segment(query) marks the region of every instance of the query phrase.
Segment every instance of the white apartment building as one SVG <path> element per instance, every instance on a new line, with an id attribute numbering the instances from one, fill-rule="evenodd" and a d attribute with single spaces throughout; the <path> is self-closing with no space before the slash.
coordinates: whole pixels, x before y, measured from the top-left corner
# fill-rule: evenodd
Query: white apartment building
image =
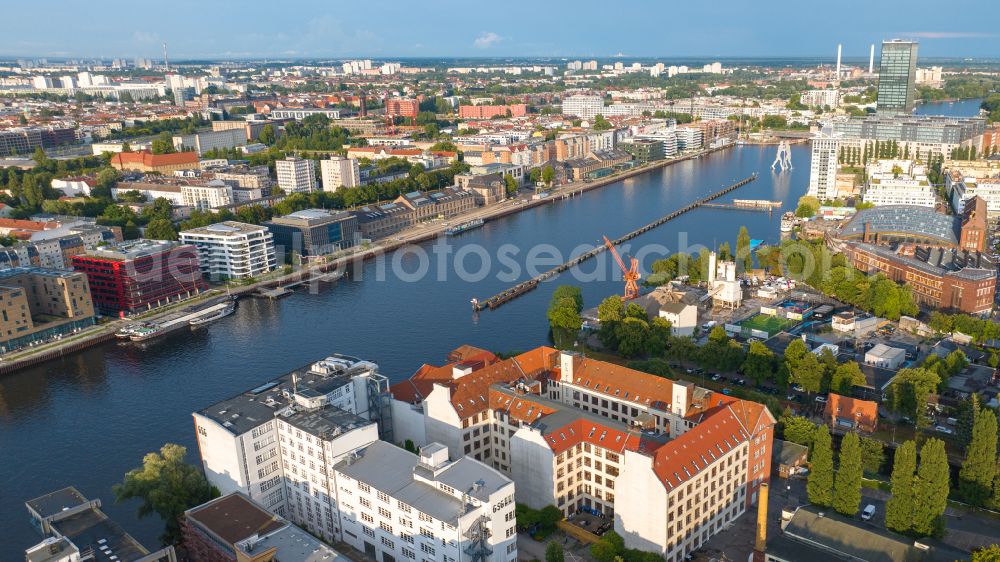
<path id="1" fill-rule="evenodd" d="M 334 355 L 213 405 L 193 414 L 200 454 L 207 479 L 225 495 L 234 492 L 242 492 L 261 505 L 298 523 L 297 512 L 288 509 L 285 487 L 300 470 L 291 471 L 292 466 L 314 469 L 308 462 L 333 464 L 341 459 L 341 452 L 350 448 L 332 444 L 335 439 L 347 439 L 349 444 L 363 446 L 379 438 L 380 411 L 376 406 L 388 383 L 375 364 L 353 357 Z M 338 432 L 324 433 L 319 428 L 338 427 Z M 308 427 L 300 438 L 297 433 Z"/>
<path id="2" fill-rule="evenodd" d="M 187 230 L 180 233 L 182 243 L 194 245 L 198 250 L 200 266 L 203 274 L 214 280 L 252 278 L 271 271 L 277 266 L 272 233 L 266 227 L 231 221 L 226 221 L 203 227 Z"/>
<path id="3" fill-rule="evenodd" d="M 669 302 L 661 305 L 658 315 L 671 323 L 671 333 L 675 336 L 691 336 L 697 327 L 698 319 L 698 310 L 696 305 L 680 302 Z"/>
<path id="4" fill-rule="evenodd" d="M 949 195 L 951 205 L 956 214 L 963 212 L 967 202 L 975 196 L 979 196 L 986 202 L 988 215 L 994 217 L 1000 214 L 1000 177 L 989 177 L 989 175 L 997 175 L 997 172 L 985 174 L 953 168 L 945 174 L 946 191 Z"/>
<path id="5" fill-rule="evenodd" d="M 611 518 L 628 546 L 660 552 L 672 562 L 681 560 L 756 502 L 759 485 L 768 480 L 774 419 L 764 406 L 681 383 L 544 347 L 502 361 L 484 350 L 464 346 L 449 354 L 450 363 L 441 367 L 425 365 L 409 380 L 392 386 L 395 439 L 410 439 L 417 443 L 438 442 L 450 448 L 452 456 L 467 455 L 492 465 L 515 481 L 518 501 L 537 508 L 555 504 L 566 516 L 581 510 L 596 510 Z M 649 488 L 648 494 L 632 483 L 634 479 Z"/>
<path id="6" fill-rule="evenodd" d="M 486 562 L 512 562 L 516 560 L 514 483 L 496 470 L 468 457 L 449 462 L 447 448 L 437 443 L 423 447 L 419 456 L 379 439 L 379 424 L 371 409 L 388 386 L 372 363 L 338 354 L 193 414 L 207 478 L 225 493 L 240 492 L 327 541 L 344 541 L 375 560 L 425 560 L 458 562 L 472 559 L 471 551 L 481 553 Z"/>
<path id="7" fill-rule="evenodd" d="M 818 89 L 816 90 L 810 90 L 802 92 L 800 100 L 802 104 L 812 107 L 824 107 L 835 108 L 839 107 L 840 93 L 838 89 Z"/>
<path id="8" fill-rule="evenodd" d="M 212 210 L 231 205 L 234 201 L 233 187 L 221 180 L 215 179 L 201 185 L 180 185 L 183 204 L 198 210 Z"/>
<path id="9" fill-rule="evenodd" d="M 315 161 L 296 157 L 288 157 L 283 160 L 275 161 L 278 186 L 287 193 L 304 192 L 310 192 L 316 189 L 315 168 Z"/>
<path id="10" fill-rule="evenodd" d="M 604 106 L 604 101 L 602 96 L 596 95 L 573 95 L 563 99 L 562 104 L 562 113 L 565 115 L 576 116 L 582 119 L 591 120 L 598 114 L 602 114 Z"/>
<path id="11" fill-rule="evenodd" d="M 208 131 L 185 135 L 174 135 L 172 139 L 174 147 L 178 152 L 189 151 L 195 151 L 199 156 L 216 149 L 230 149 L 247 143 L 247 131 L 245 127 Z"/>
<path id="12" fill-rule="evenodd" d="M 515 483 L 500 472 L 468 457 L 449 462 L 448 448 L 434 442 L 421 448 L 419 457 L 395 445 L 382 441 L 376 441 L 345 458 L 333 468 L 337 497 L 336 510 L 339 514 L 343 540 L 373 560 L 423 560 L 449 562 L 476 560 L 496 562 L 517 562 L 515 507 Z"/>
<path id="13" fill-rule="evenodd" d="M 351 188 L 361 185 L 359 164 L 357 159 L 341 157 L 342 156 L 332 156 L 331 158 L 320 162 L 320 166 L 322 181 L 322 187 L 324 191 L 333 192 L 341 188 Z"/>
<path id="14" fill-rule="evenodd" d="M 891 205 L 913 205 L 933 208 L 936 204 L 934 189 L 929 183 L 924 166 L 910 160 L 882 159 L 869 162 L 867 169 L 868 180 L 863 195 L 863 200 L 876 206 Z"/>
<path id="15" fill-rule="evenodd" d="M 811 139 L 812 150 L 809 185 L 807 194 L 814 197 L 821 201 L 835 198 L 837 193 L 837 186 L 836 179 L 838 168 L 838 151 L 840 147 L 841 140 L 840 136 L 833 133 L 828 129 L 824 129 Z"/>
<path id="16" fill-rule="evenodd" d="M 702 130 L 696 127 L 683 126 L 675 127 L 675 134 L 677 141 L 678 150 L 695 150 L 700 149 L 703 145 L 704 134 Z"/>

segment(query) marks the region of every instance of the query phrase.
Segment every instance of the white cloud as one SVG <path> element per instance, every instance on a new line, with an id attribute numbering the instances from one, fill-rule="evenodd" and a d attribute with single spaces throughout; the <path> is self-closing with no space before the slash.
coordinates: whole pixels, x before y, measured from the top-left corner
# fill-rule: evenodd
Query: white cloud
<path id="1" fill-rule="evenodd" d="M 501 36 L 494 32 L 482 32 L 474 41 L 473 45 L 477 48 L 482 49 L 487 49 L 493 47 L 503 40 Z"/>
<path id="2" fill-rule="evenodd" d="M 997 37 L 998 34 L 978 32 L 962 32 L 940 31 L 912 31 L 910 32 L 901 32 L 900 35 L 920 39 L 965 39 L 988 38 Z"/>

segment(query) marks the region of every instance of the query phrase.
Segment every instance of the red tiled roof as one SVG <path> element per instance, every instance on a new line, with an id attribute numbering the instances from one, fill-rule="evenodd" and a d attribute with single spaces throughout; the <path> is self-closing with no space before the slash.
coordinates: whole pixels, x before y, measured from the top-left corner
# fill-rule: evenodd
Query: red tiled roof
<path id="1" fill-rule="evenodd" d="M 156 167 L 183 164 L 198 164 L 198 156 L 196 152 L 181 152 L 165 154 L 153 154 L 148 151 L 141 151 L 137 152 L 124 152 L 116 153 L 112 158 L 112 164 L 120 166 L 127 164 L 140 164 L 150 167 Z"/>
<path id="2" fill-rule="evenodd" d="M 627 450 L 637 451 L 641 445 L 641 439 L 638 433 L 625 432 L 608 427 L 598 422 L 581 417 L 560 428 L 550 429 L 545 438 L 555 456 L 580 443 L 589 443 L 595 446 L 621 453 Z"/>
<path id="3" fill-rule="evenodd" d="M 861 426 L 874 428 L 877 423 L 878 406 L 876 402 L 852 398 L 833 393 L 829 393 L 823 416 L 828 420 L 835 418 L 847 419 Z"/>
<path id="4" fill-rule="evenodd" d="M 658 478 L 669 490 L 681 484 L 694 476 L 722 456 L 749 439 L 750 435 L 744 428 L 730 406 L 723 406 L 701 423 L 657 449 L 654 458 L 653 469 Z"/>
<path id="5" fill-rule="evenodd" d="M 45 221 L 47 222 L 5 218 L 0 218 L 0 229 L 6 229 L 26 231 L 31 231 L 35 232 L 54 229 L 59 227 L 61 223 L 54 221 Z"/>

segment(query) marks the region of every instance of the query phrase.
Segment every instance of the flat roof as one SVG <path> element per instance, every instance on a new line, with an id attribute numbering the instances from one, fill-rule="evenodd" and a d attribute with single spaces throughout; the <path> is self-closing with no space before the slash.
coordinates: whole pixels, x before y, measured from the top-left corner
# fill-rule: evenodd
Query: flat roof
<path id="1" fill-rule="evenodd" d="M 286 523 L 245 496 L 240 493 L 232 493 L 186 511 L 185 516 L 200 526 L 213 533 L 228 544 L 233 545 L 256 534 L 261 536 L 277 530 L 286 525 Z"/>
<path id="2" fill-rule="evenodd" d="M 345 355 L 335 354 L 317 362 L 332 366 L 331 372 L 327 374 L 312 371 L 314 363 L 297 369 L 200 410 L 198 414 L 213 420 L 222 425 L 235 435 L 240 435 L 275 417 L 279 411 L 292 404 L 292 374 L 296 377 L 295 389 L 301 394 L 327 394 L 340 387 L 350 383 L 352 376 L 378 366 L 373 363 Z M 345 419 L 336 414 L 329 414 L 321 425 L 319 419 L 313 422 L 318 427 L 326 427 L 338 420 Z M 292 423 L 300 420 L 294 415 L 283 419 Z M 309 423 L 309 416 L 302 416 L 302 423 Z"/>
<path id="3" fill-rule="evenodd" d="M 390 443 L 376 441 L 336 465 L 335 469 L 344 474 L 367 484 L 437 519 L 454 524 L 467 511 L 464 502 L 432 485 L 414 478 L 414 473 L 431 481 L 442 483 L 461 493 L 466 493 L 482 501 L 488 501 L 489 495 L 513 482 L 495 469 L 468 457 L 463 457 L 449 463 L 435 475 L 432 468 L 422 465 L 418 456 Z M 478 481 L 483 485 L 477 491 L 473 488 Z"/>
<path id="4" fill-rule="evenodd" d="M 250 232 L 257 232 L 266 230 L 266 227 L 262 226 L 234 221 L 225 221 L 205 226 L 182 231 L 181 234 L 209 234 L 219 236 L 232 236 L 239 235 Z"/>
<path id="5" fill-rule="evenodd" d="M 58 513 L 66 509 L 78 506 L 89 501 L 75 488 L 71 486 L 58 490 L 54 491 L 26 502 L 26 505 L 44 518 Z"/>
<path id="6" fill-rule="evenodd" d="M 351 559 L 331 548 L 300 528 L 292 525 L 288 525 L 283 528 L 269 534 L 255 543 L 254 550 L 260 552 L 270 548 L 276 548 L 275 559 L 282 562 L 351 562 Z"/>

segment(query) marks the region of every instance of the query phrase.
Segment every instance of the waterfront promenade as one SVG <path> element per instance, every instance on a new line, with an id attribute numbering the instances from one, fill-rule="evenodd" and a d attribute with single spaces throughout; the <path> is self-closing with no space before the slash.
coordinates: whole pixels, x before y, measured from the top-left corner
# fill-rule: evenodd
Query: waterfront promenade
<path id="1" fill-rule="evenodd" d="M 357 249 L 324 262 L 302 266 L 287 274 L 278 270 L 251 284 L 232 287 L 227 291 L 236 298 L 246 297 L 259 290 L 309 282 L 317 276 L 390 253 L 404 246 L 432 240 L 443 235 L 450 225 L 480 219 L 486 222 L 541 206 L 559 202 L 580 194 L 678 163 L 730 148 L 730 146 L 703 150 L 629 169 L 592 181 L 570 182 L 550 188 L 546 197 L 537 199 L 532 195 L 523 195 L 452 217 L 447 221 L 435 220 L 416 225 L 391 237 L 374 242 L 371 246 Z M 0 376 L 4 375 L 113 340 L 115 332 L 126 325 L 137 321 L 156 322 L 182 306 L 218 298 L 227 292 L 224 288 L 216 287 L 196 297 L 133 317 L 105 322 L 69 337 L 10 353 L 0 358 Z"/>

